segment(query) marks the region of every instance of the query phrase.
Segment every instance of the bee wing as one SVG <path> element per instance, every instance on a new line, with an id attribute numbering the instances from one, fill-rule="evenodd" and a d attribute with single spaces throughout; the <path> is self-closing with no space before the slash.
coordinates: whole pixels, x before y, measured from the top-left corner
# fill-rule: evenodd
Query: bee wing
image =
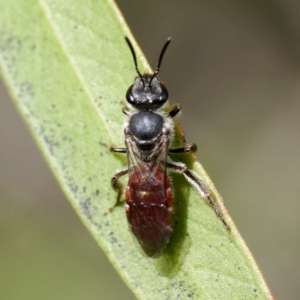
<path id="1" fill-rule="evenodd" d="M 127 154 L 129 173 L 130 177 L 133 173 L 140 178 L 138 179 L 145 184 L 147 181 L 151 180 L 156 177 L 157 172 L 163 170 L 164 176 L 163 180 L 166 181 L 166 166 L 167 158 L 169 147 L 169 138 L 166 136 L 162 136 L 158 141 L 156 145 L 150 154 L 145 157 L 141 157 L 141 151 L 137 147 L 135 141 L 131 137 L 126 140 Z"/>

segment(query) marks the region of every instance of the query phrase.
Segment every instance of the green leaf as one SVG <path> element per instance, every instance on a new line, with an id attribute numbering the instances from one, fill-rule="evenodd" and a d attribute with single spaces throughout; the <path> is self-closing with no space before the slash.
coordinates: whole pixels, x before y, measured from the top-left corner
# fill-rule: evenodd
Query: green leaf
<path id="1" fill-rule="evenodd" d="M 254 260 L 223 206 L 222 201 L 206 173 L 193 155 L 178 156 L 177 159 L 186 162 L 189 168 L 195 170 L 212 190 L 216 200 L 221 207 L 232 229 L 229 233 L 212 210 L 180 175 L 172 175 L 175 198 L 175 231 L 164 255 L 156 261 L 141 255 L 129 232 L 124 210 L 120 205 L 110 214 L 108 210 L 117 198 L 110 185 L 110 179 L 116 170 L 126 165 L 125 157 L 113 155 L 104 147 L 99 145 L 99 141 L 124 146 L 122 124 L 123 117 L 121 110 L 125 92 L 135 76 L 132 57 L 122 35 L 127 34 L 134 40 L 114 2 L 106 0 L 92 1 L 62 0 L 0 0 L 0 66 L 3 77 L 18 108 L 71 204 L 127 284 L 139 299 L 271 299 L 272 297 Z M 150 69 L 138 46 L 134 43 L 138 57 L 140 69 Z M 177 144 L 182 139 L 177 126 Z"/>

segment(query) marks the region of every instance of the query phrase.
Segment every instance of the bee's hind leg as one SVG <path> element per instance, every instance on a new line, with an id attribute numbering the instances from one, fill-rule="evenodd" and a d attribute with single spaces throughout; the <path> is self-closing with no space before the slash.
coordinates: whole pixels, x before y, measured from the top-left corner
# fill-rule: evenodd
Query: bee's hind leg
<path id="1" fill-rule="evenodd" d="M 208 204 L 209 204 L 216 214 L 218 216 L 225 226 L 227 230 L 230 230 L 230 228 L 226 221 L 224 216 L 222 212 L 220 210 L 217 204 L 213 198 L 210 191 L 200 179 L 196 176 L 194 172 L 188 169 L 185 165 L 181 163 L 171 162 L 167 162 L 166 167 L 176 172 L 182 174 L 188 181 L 198 192 L 203 199 L 205 199 Z"/>

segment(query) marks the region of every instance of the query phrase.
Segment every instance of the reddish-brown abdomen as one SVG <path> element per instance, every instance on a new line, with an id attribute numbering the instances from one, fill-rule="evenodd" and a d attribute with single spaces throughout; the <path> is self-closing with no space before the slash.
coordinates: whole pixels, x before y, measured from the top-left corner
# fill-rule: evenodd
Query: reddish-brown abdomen
<path id="1" fill-rule="evenodd" d="M 151 165 L 144 164 L 141 168 L 134 171 L 130 177 L 126 191 L 126 210 L 127 218 L 133 233 L 136 237 L 145 253 L 152 258 L 159 257 L 167 244 L 169 242 L 172 231 L 172 192 L 169 180 L 161 168 L 156 166 L 156 171 L 151 171 Z"/>

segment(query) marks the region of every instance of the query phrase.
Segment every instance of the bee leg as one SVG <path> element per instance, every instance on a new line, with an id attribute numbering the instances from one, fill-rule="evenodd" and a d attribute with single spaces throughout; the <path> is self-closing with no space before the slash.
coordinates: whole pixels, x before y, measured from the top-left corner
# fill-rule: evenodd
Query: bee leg
<path id="1" fill-rule="evenodd" d="M 132 114 L 129 109 L 125 106 L 125 107 L 122 108 L 122 111 L 125 115 L 130 116 Z"/>
<path id="2" fill-rule="evenodd" d="M 111 152 L 118 153 L 127 153 L 127 149 L 125 148 L 121 148 L 110 146 L 109 149 Z"/>
<path id="3" fill-rule="evenodd" d="M 122 183 L 118 181 L 121 177 L 128 174 L 129 172 L 129 167 L 118 172 L 113 176 L 111 180 L 111 184 L 114 190 L 118 193 L 117 195 L 117 199 L 115 203 L 109 210 L 112 212 L 114 208 L 122 202 L 121 200 L 123 191 L 123 187 Z"/>
<path id="4" fill-rule="evenodd" d="M 99 140 L 99 144 L 103 146 L 107 147 L 110 152 L 121 153 L 127 153 L 127 152 L 126 148 L 122 148 L 111 146 L 104 142 L 100 141 Z"/>
<path id="5" fill-rule="evenodd" d="M 169 153 L 172 153 L 177 154 L 182 153 L 193 152 L 193 153 L 197 151 L 197 145 L 194 143 L 190 144 L 192 145 L 186 145 L 185 147 L 173 149 L 169 149 Z"/>
<path id="6" fill-rule="evenodd" d="M 195 174 L 195 173 L 188 169 L 187 168 L 184 164 L 180 163 L 171 162 L 167 162 L 167 165 L 166 163 L 167 168 L 171 169 L 175 172 L 182 174 L 187 180 L 198 192 L 203 199 L 209 204 L 216 214 L 218 216 L 225 226 L 227 230 L 230 230 L 230 228 L 226 221 L 224 216 L 220 210 L 217 204 L 213 198 L 210 191 L 204 184 Z"/>
<path id="7" fill-rule="evenodd" d="M 172 109 L 171 109 L 167 115 L 167 117 L 171 117 L 172 118 L 176 116 L 181 110 L 181 106 L 178 104 L 174 104 Z"/>

